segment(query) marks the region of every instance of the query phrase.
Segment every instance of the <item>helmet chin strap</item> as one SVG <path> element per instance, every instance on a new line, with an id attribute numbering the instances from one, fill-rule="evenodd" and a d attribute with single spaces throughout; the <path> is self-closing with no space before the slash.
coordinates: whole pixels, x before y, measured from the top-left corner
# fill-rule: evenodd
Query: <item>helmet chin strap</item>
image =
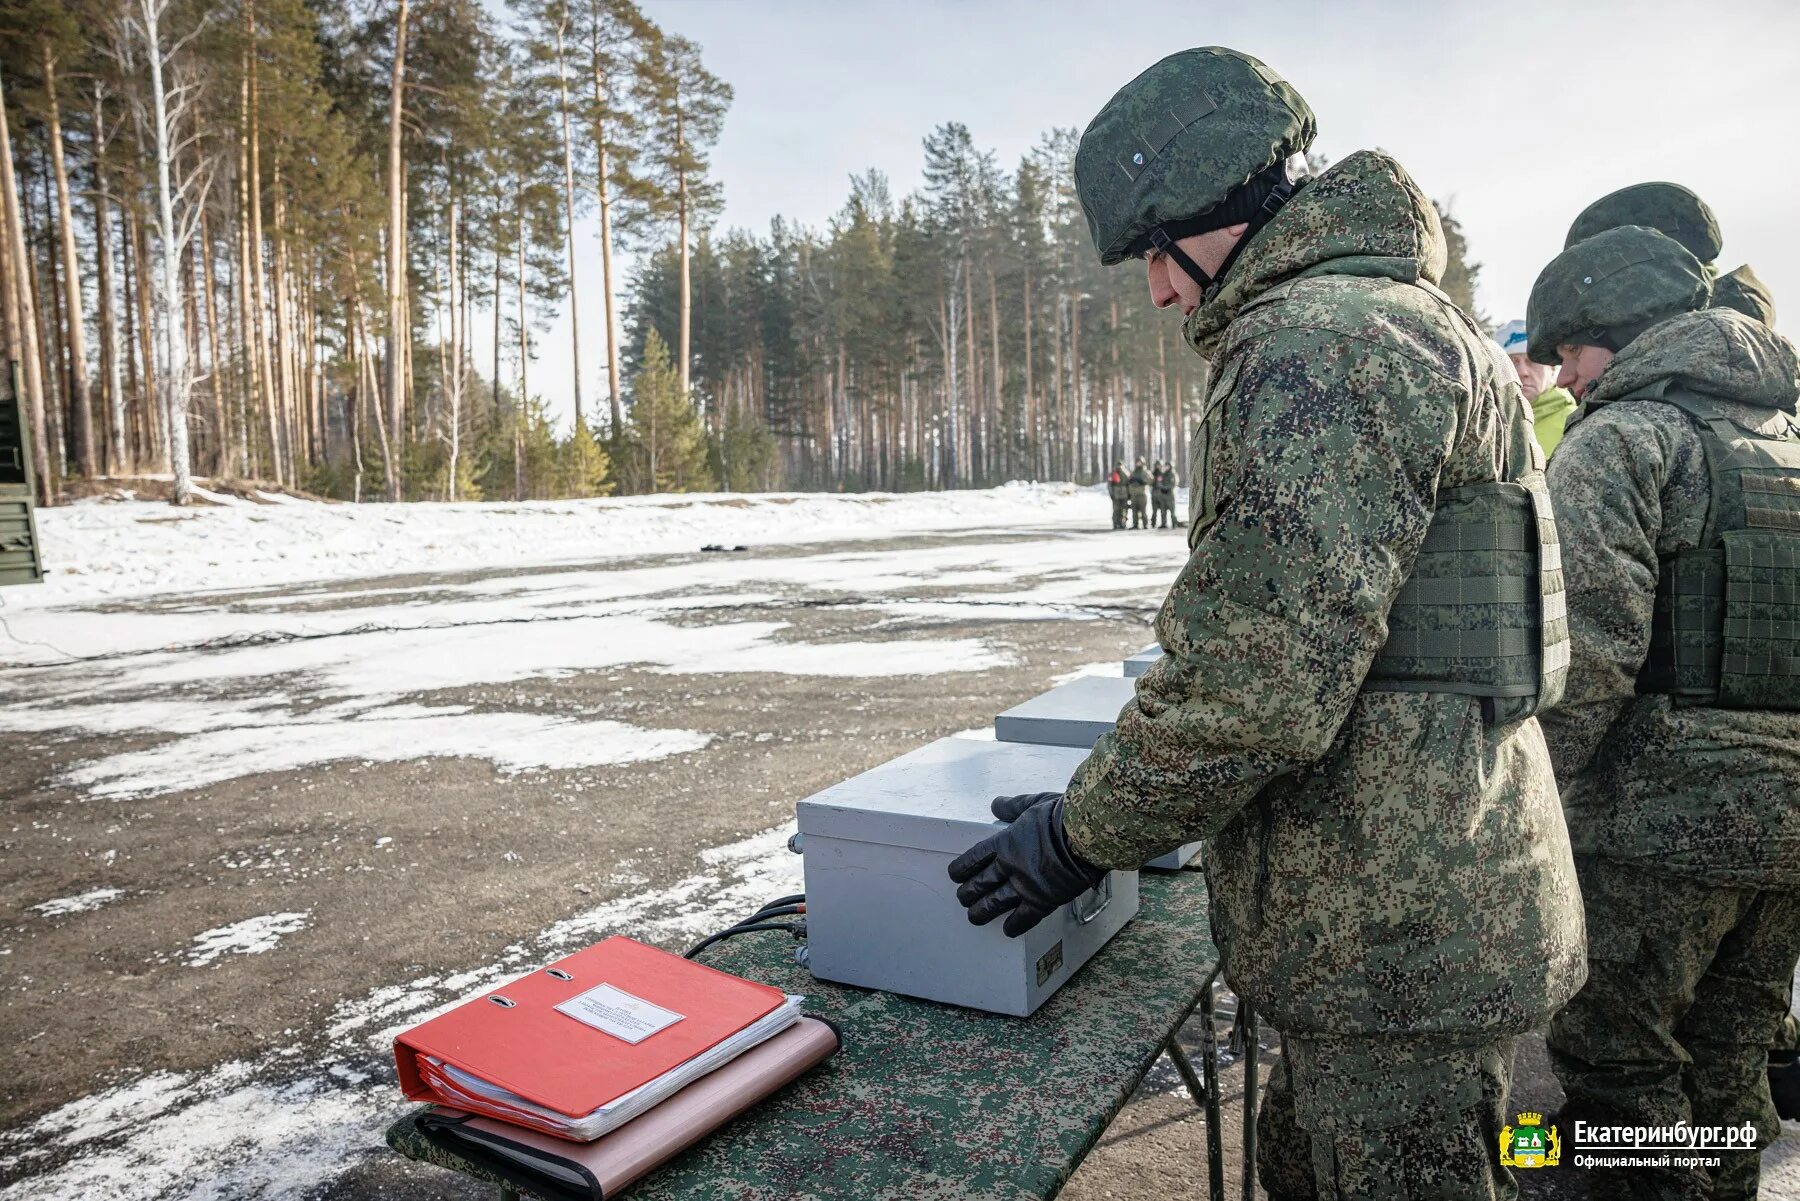
<path id="1" fill-rule="evenodd" d="M 1248 222 L 1245 231 L 1227 253 L 1216 274 L 1205 271 L 1181 248 L 1165 227 L 1156 227 L 1148 235 L 1150 244 L 1157 252 L 1169 256 L 1202 290 L 1202 303 L 1210 302 L 1216 295 L 1229 272 L 1246 246 L 1256 233 L 1274 217 L 1293 195 L 1296 187 L 1293 183 L 1284 181 L 1274 187 Z"/>

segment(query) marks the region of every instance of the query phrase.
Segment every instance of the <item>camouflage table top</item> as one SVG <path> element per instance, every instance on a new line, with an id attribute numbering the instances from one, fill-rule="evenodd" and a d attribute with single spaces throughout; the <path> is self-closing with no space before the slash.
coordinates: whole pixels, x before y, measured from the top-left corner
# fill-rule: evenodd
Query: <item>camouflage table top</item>
<path id="1" fill-rule="evenodd" d="M 815 980 L 794 962 L 792 939 L 776 932 L 742 935 L 702 952 L 705 963 L 806 996 L 806 1010 L 838 1025 L 845 1043 L 836 1057 L 627 1190 L 633 1201 L 707 1198 L 950 1201 L 1053 1197 L 1101 1135 L 1193 1005 L 1217 960 L 1208 927 L 1204 880 L 1197 871 L 1142 876 L 1139 913 L 1030 1019 L 1000 1016 Z M 419 1110 L 391 1126 L 386 1140 L 398 1153 L 498 1184 L 493 1175 L 426 1142 L 413 1125 Z"/>

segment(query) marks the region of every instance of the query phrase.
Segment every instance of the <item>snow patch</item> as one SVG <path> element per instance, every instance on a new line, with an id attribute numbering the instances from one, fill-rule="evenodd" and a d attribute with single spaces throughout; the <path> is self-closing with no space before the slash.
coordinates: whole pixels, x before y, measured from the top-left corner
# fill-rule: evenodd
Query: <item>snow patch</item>
<path id="1" fill-rule="evenodd" d="M 55 917 L 92 911 L 124 895 L 124 890 L 112 887 L 101 887 L 84 893 L 50 900 L 29 907 L 31 911 L 46 917 Z"/>
<path id="2" fill-rule="evenodd" d="M 192 946 L 182 954 L 190 966 L 205 967 L 225 954 L 259 954 L 273 950 L 285 936 L 305 929 L 310 923 L 310 911 L 275 913 L 254 917 L 203 932 L 193 937 Z"/>
<path id="3" fill-rule="evenodd" d="M 391 1045 L 394 1032 L 436 1014 L 505 980 L 610 934 L 628 934 L 650 942 L 681 942 L 724 927 L 772 898 L 800 890 L 801 858 L 786 850 L 791 825 L 700 853 L 699 870 L 665 888 L 641 891 L 555 924 L 527 943 L 510 946 L 495 964 L 376 989 L 358 1000 L 342 1002 L 323 1028 L 296 1047 L 276 1048 L 253 1062 L 235 1061 L 197 1074 L 154 1073 L 70 1103 L 19 1129 L 0 1131 L 0 1170 L 41 1163 L 43 1169 L 0 1190 L 0 1201 L 83 1201 L 103 1195 L 113 1201 L 295 1201 L 312 1195 L 381 1149 L 381 1131 L 409 1106 L 394 1083 Z"/>
<path id="4" fill-rule="evenodd" d="M 469 713 L 460 708 L 392 707 L 332 712 L 322 719 L 309 714 L 198 732 L 148 749 L 126 752 L 75 765 L 64 773 L 59 782 L 107 798 L 163 794 L 200 788 L 255 774 L 296 770 L 335 761 L 402 762 L 431 757 L 483 758 L 505 773 L 637 763 L 704 749 L 712 737 L 684 729 L 647 729 L 613 721 L 588 721 L 523 713 Z M 66 721 L 80 721 L 80 706 L 63 709 Z"/>

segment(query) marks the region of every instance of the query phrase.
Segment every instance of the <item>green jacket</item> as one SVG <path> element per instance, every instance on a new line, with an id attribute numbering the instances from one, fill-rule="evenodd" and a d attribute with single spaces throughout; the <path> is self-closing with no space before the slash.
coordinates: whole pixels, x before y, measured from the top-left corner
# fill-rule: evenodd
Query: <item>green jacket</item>
<path id="1" fill-rule="evenodd" d="M 1129 487 L 1126 476 L 1116 470 L 1109 474 L 1107 481 L 1108 497 L 1116 503 L 1123 503 L 1129 499 Z"/>
<path id="2" fill-rule="evenodd" d="M 1213 385 L 1190 454 L 1191 556 L 1161 608 L 1156 629 L 1166 653 L 1069 783 L 1066 822 L 1075 849 L 1102 865 L 1130 867 L 1186 841 L 1207 837 L 1214 926 L 1232 984 L 1285 1034 L 1439 1034 L 1485 1040 L 1538 1026 L 1582 983 L 1585 967 L 1580 898 L 1548 758 L 1536 720 L 1487 726 L 1479 700 L 1446 693 L 1363 691 L 1364 678 L 1386 637 L 1386 614 L 1424 540 L 1439 488 L 1501 479 L 1505 464 L 1540 464 L 1516 381 L 1493 347 L 1433 288 L 1446 260 L 1441 226 L 1428 200 L 1393 159 L 1359 151 L 1304 187 L 1247 246 L 1219 294 L 1188 319 L 1188 341 L 1214 364 Z"/>
<path id="3" fill-rule="evenodd" d="M 1532 401 L 1534 435 L 1545 456 L 1550 456 L 1563 436 L 1567 420 L 1577 407 L 1574 397 L 1565 389 L 1553 386 L 1538 394 Z"/>
<path id="4" fill-rule="evenodd" d="M 1668 382 L 1741 407 L 1741 420 L 1751 428 L 1773 428 L 1797 410 L 1796 351 L 1785 338 L 1736 312 L 1714 309 L 1672 318 L 1645 331 L 1612 360 L 1569 428 L 1547 475 L 1558 515 L 1568 590 L 1572 658 L 1564 702 L 1543 719 L 1576 851 L 1658 863 L 1668 870 L 1722 884 L 1800 888 L 1800 713 L 1716 708 L 1673 708 L 1666 695 L 1637 695 L 1636 682 L 1649 644 L 1659 557 L 1699 546 L 1712 493 L 1700 438 L 1687 414 L 1657 399 Z"/>
<path id="5" fill-rule="evenodd" d="M 1139 467 L 1133 470 L 1128 480 L 1129 496 L 1134 503 L 1140 503 L 1145 501 L 1151 481 L 1149 473 L 1143 468 Z"/>

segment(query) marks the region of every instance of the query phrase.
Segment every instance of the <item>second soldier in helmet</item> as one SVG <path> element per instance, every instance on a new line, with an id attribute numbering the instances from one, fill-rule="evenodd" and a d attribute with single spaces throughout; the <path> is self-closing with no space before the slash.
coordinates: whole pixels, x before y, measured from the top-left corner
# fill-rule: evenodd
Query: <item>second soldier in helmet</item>
<path id="1" fill-rule="evenodd" d="M 1187 342 L 1214 370 L 1190 454 L 1190 555 L 1156 620 L 1163 655 L 1060 796 L 995 804 L 1010 824 L 951 865 L 972 919 L 1019 932 L 1092 886 L 1107 867 L 1131 867 L 1194 838 L 1207 838 L 1214 930 L 1232 987 L 1284 1033 L 1284 1058 L 1263 1105 L 1262 1183 L 1273 1198 L 1498 1198 L 1514 1195 L 1497 1155 L 1516 1035 L 1542 1025 L 1582 982 L 1581 908 L 1554 782 L 1534 713 L 1560 692 L 1565 651 L 1560 624 L 1539 621 L 1560 587 L 1538 452 L 1516 383 L 1492 346 L 1436 286 L 1446 255 L 1436 211 L 1400 165 L 1380 152 L 1356 152 L 1299 187 L 1286 164 L 1312 142 L 1315 117 L 1299 94 L 1261 61 L 1218 47 L 1185 51 L 1156 63 L 1112 98 L 1084 133 L 1075 163 L 1078 192 L 1103 264 L 1143 259 L 1154 304 L 1181 308 Z M 1511 551 L 1465 555 L 1462 526 L 1504 527 Z"/>
<path id="2" fill-rule="evenodd" d="M 1657 182 L 1622 190 L 1589 207 L 1533 288 L 1529 321 L 1531 357 L 1560 366 L 1560 381 L 1585 402 L 1552 462 L 1549 479 L 1563 537 L 1573 658 L 1564 705 L 1544 720 L 1580 869 L 1589 935 L 1589 982 L 1553 1024 L 1548 1046 L 1568 1097 L 1563 1122 L 1666 1128 L 1755 1127 L 1758 1151 L 1779 1134 L 1763 1066 L 1786 1011 L 1800 940 L 1800 604 L 1800 436 L 1795 349 L 1767 326 L 1773 302 L 1747 267 L 1711 283 L 1720 238 L 1709 210 L 1688 190 Z M 1719 1167 L 1629 1167 L 1595 1173 L 1598 1196 L 1748 1198 L 1758 1194 L 1758 1152 L 1726 1152 Z"/>

